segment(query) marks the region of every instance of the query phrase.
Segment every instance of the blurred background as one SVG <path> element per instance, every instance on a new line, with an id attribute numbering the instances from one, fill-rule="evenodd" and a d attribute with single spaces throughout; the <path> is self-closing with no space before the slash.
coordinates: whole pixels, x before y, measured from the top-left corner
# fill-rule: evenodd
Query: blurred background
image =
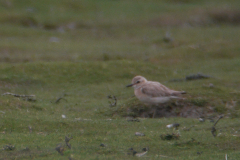
<path id="1" fill-rule="evenodd" d="M 49 61 L 71 61 L 75 62 L 88 61 L 100 61 L 119 60 L 126 59 L 136 61 L 149 61 L 153 63 L 163 63 L 172 64 L 185 61 L 187 59 L 192 61 L 201 59 L 206 60 L 218 58 L 228 58 L 239 57 L 240 46 L 239 41 L 240 31 L 239 27 L 240 23 L 240 1 L 234 0 L 151 0 L 56 0 L 43 0 L 39 1 L 31 0 L 0 0 L 0 61 L 9 63 L 22 62 Z"/>

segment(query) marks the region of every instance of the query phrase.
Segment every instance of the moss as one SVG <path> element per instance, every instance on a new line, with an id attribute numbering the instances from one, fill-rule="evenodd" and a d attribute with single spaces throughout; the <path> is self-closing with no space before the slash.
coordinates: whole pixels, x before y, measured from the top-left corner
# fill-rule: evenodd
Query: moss
<path id="1" fill-rule="evenodd" d="M 206 106 L 206 105 L 208 102 L 208 100 L 201 98 L 194 98 L 196 99 L 191 99 L 191 103 L 194 105 L 201 107 Z"/>

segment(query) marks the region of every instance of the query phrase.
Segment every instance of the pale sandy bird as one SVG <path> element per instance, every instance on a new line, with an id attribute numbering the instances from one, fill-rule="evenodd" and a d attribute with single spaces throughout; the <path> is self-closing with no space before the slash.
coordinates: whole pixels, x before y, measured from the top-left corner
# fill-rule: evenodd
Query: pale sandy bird
<path id="1" fill-rule="evenodd" d="M 147 81 L 147 79 L 141 76 L 135 76 L 132 80 L 132 84 L 126 86 L 129 87 L 133 87 L 134 89 L 135 96 L 142 102 L 146 103 L 147 104 L 158 104 L 165 103 L 172 99 L 182 99 L 178 96 L 187 92 L 183 91 L 178 91 L 172 90 L 170 89 L 158 82 L 151 81 Z"/>

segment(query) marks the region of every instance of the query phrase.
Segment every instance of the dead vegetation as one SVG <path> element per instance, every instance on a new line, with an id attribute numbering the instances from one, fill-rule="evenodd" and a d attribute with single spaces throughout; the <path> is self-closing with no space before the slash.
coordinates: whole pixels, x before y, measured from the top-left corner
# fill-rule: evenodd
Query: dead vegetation
<path id="1" fill-rule="evenodd" d="M 11 95 L 15 97 L 21 98 L 27 101 L 36 101 L 35 96 L 36 95 L 21 95 L 7 92 L 5 93 L 3 93 L 2 96 L 7 95 Z"/>

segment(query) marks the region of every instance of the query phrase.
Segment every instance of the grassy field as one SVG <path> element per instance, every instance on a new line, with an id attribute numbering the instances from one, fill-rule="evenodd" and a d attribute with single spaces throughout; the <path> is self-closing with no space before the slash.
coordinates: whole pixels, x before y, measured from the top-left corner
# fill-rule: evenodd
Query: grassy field
<path id="1" fill-rule="evenodd" d="M 100 159 L 158 159 L 197 160 L 206 159 L 217 160 L 222 159 L 235 160 L 240 158 L 240 125 L 239 121 L 240 113 L 240 47 L 239 43 L 240 31 L 240 2 L 235 0 L 204 0 L 200 1 L 194 0 L 128 0 L 119 1 L 115 0 L 53 0 L 49 1 L 45 0 L 38 1 L 28 0 L 0 0 L 0 84 L 1 94 L 9 92 L 20 95 L 34 95 L 33 100 L 9 95 L 0 95 L 0 160 L 11 159 Z M 187 92 L 185 104 L 196 106 L 207 111 L 204 122 L 199 121 L 199 117 L 189 118 L 178 117 L 164 118 L 138 118 L 140 122 L 127 120 L 128 109 L 132 107 L 137 103 L 142 104 L 133 95 L 133 89 L 125 87 L 135 75 L 141 75 L 150 80 L 158 81 L 167 86 L 176 90 L 183 90 Z M 174 79 L 183 79 L 186 75 L 201 73 L 211 76 L 211 78 L 191 81 L 170 81 Z M 148 153 L 140 158 L 127 153 L 132 146 L 137 152 L 141 152 L 142 148 L 149 147 Z M 160 135 L 179 133 L 179 139 L 167 140 L 162 140 Z M 217 131 L 217 137 L 212 136 L 211 130 L 219 115 L 225 115 L 215 127 Z M 107 95 L 113 95 L 117 97 L 117 106 L 110 107 Z M 165 126 L 176 122 L 180 124 L 179 130 L 170 129 Z M 70 141 L 71 149 L 65 145 L 65 136 L 74 138 Z M 64 150 L 62 155 L 54 149 L 60 144 Z M 141 132 L 146 136 L 135 136 L 135 132 Z"/>

